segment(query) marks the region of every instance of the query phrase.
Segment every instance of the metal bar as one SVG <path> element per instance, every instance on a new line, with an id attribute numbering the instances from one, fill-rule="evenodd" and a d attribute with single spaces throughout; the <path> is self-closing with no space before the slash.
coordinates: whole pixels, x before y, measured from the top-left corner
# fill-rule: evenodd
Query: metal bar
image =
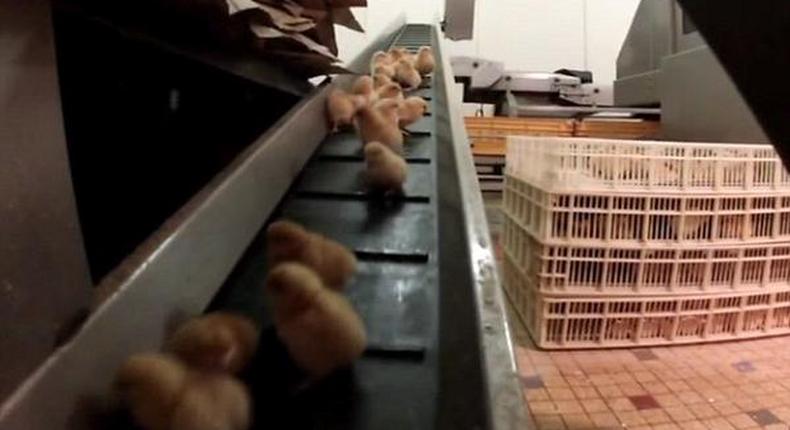
<path id="1" fill-rule="evenodd" d="M 513 347 L 494 255 L 480 188 L 462 116 L 457 103 L 448 103 L 448 114 L 446 118 L 450 126 L 466 230 L 467 249 L 474 286 L 477 310 L 477 326 L 482 349 L 483 368 L 490 411 L 491 427 L 498 430 L 528 428 L 527 413 L 513 353 Z M 453 80 L 450 75 L 452 70 L 448 57 L 443 55 L 439 59 L 445 77 L 441 81 L 435 80 L 447 96 L 453 93 Z M 437 33 L 436 38 L 438 44 L 444 45 Z M 449 52 L 442 45 L 439 53 Z"/>

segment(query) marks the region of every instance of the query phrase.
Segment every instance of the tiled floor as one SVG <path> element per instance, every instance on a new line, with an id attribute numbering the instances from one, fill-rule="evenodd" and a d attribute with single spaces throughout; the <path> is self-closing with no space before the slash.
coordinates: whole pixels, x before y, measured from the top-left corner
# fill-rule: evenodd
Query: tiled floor
<path id="1" fill-rule="evenodd" d="M 790 337 L 778 337 L 758 340 L 690 346 L 609 350 L 560 351 L 553 352 L 537 350 L 518 319 L 509 309 L 511 325 L 516 343 L 516 355 L 526 402 L 537 429 L 711 429 L 716 430 L 739 429 L 788 429 L 790 421 Z M 498 236 L 499 217 L 497 195 L 486 197 L 490 227 L 495 240 Z"/>

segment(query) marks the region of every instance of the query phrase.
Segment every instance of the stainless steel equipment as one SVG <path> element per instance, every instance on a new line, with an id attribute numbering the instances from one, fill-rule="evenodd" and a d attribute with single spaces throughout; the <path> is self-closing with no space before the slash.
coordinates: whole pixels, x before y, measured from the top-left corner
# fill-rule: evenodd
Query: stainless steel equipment
<path id="1" fill-rule="evenodd" d="M 451 63 L 456 80 L 464 84 L 464 102 L 495 103 L 497 115 L 507 116 L 543 116 L 566 117 L 585 116 L 597 113 L 610 112 L 641 115 L 659 115 L 660 111 L 654 108 L 611 107 L 612 101 L 611 88 L 590 82 L 583 82 L 580 77 L 562 73 L 506 71 L 504 63 L 466 56 L 452 57 Z"/>

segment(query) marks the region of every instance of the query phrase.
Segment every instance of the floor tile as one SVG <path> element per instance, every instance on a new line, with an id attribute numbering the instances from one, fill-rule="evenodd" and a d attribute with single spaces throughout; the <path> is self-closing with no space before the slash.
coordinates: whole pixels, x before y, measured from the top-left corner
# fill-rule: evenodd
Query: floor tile
<path id="1" fill-rule="evenodd" d="M 598 413 L 593 413 L 589 415 L 596 427 L 604 429 L 607 428 L 617 428 L 621 427 L 620 423 L 617 418 L 613 413 L 609 412 L 602 412 Z"/>
<path id="2" fill-rule="evenodd" d="M 733 363 L 733 367 L 738 371 L 742 373 L 753 372 L 757 369 L 753 365 L 750 361 L 738 361 L 740 362 Z"/>
<path id="3" fill-rule="evenodd" d="M 696 420 L 695 416 L 686 406 L 680 405 L 676 406 L 669 407 L 662 409 L 676 422 L 682 422 L 687 421 Z"/>
<path id="4" fill-rule="evenodd" d="M 650 360 L 654 360 L 659 359 L 651 349 L 636 349 L 631 351 L 634 356 L 639 360 L 644 361 Z"/>
<path id="5" fill-rule="evenodd" d="M 634 396 L 627 397 L 633 404 L 637 410 L 653 409 L 660 408 L 658 401 L 651 395 L 640 395 Z"/>
<path id="6" fill-rule="evenodd" d="M 782 421 L 776 417 L 770 410 L 766 409 L 759 409 L 761 410 L 752 411 L 747 414 L 751 417 L 758 425 L 763 426 L 780 423 Z"/>
<path id="7" fill-rule="evenodd" d="M 583 400 L 580 402 L 585 410 L 589 413 L 605 412 L 609 411 L 608 405 L 601 399 L 590 399 L 588 400 Z"/>
<path id="8" fill-rule="evenodd" d="M 668 413 L 663 410 L 659 409 L 650 409 L 646 410 L 641 410 L 640 414 L 643 418 L 648 424 L 655 425 L 667 423 L 672 422 L 672 420 Z"/>
<path id="9" fill-rule="evenodd" d="M 540 376 L 536 375 L 532 375 L 528 376 L 521 376 L 522 387 L 530 389 L 537 389 L 545 387 L 543 380 Z"/>
<path id="10" fill-rule="evenodd" d="M 733 426 L 737 429 L 742 430 L 757 425 L 756 421 L 754 420 L 748 415 L 744 413 L 741 413 L 733 415 L 727 417 L 727 421 Z"/>

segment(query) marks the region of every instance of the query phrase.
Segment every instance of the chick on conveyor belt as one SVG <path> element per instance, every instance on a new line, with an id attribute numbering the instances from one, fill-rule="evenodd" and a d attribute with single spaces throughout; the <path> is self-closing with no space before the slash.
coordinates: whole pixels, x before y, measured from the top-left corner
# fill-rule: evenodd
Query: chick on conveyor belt
<path id="1" fill-rule="evenodd" d="M 125 405 L 137 423 L 145 430 L 246 430 L 252 425 L 254 403 L 259 410 L 270 406 L 270 400 L 286 397 L 352 363 L 364 352 L 367 340 L 362 320 L 342 292 L 356 271 L 357 261 L 353 253 L 337 242 L 288 221 L 277 221 L 267 228 L 267 249 L 269 274 L 262 289 L 273 299 L 274 326 L 260 332 L 254 322 L 243 316 L 225 312 L 215 312 L 188 320 L 175 330 L 166 342 L 164 353 L 152 352 L 133 355 L 118 369 L 115 385 Z M 372 75 L 358 78 L 349 92 L 334 87 L 327 98 L 327 116 L 333 132 L 353 124 L 361 140 L 365 162 L 365 180 L 371 192 L 388 194 L 401 193 L 409 167 L 403 158 L 404 132 L 401 128 L 413 123 L 426 113 L 427 103 L 419 97 L 404 97 L 403 90 L 416 89 L 424 76 L 433 70 L 434 60 L 429 48 L 423 47 L 416 56 L 401 48 L 375 54 L 371 63 Z M 267 364 L 285 365 L 286 371 Z M 255 411 L 265 415 L 265 410 Z"/>

